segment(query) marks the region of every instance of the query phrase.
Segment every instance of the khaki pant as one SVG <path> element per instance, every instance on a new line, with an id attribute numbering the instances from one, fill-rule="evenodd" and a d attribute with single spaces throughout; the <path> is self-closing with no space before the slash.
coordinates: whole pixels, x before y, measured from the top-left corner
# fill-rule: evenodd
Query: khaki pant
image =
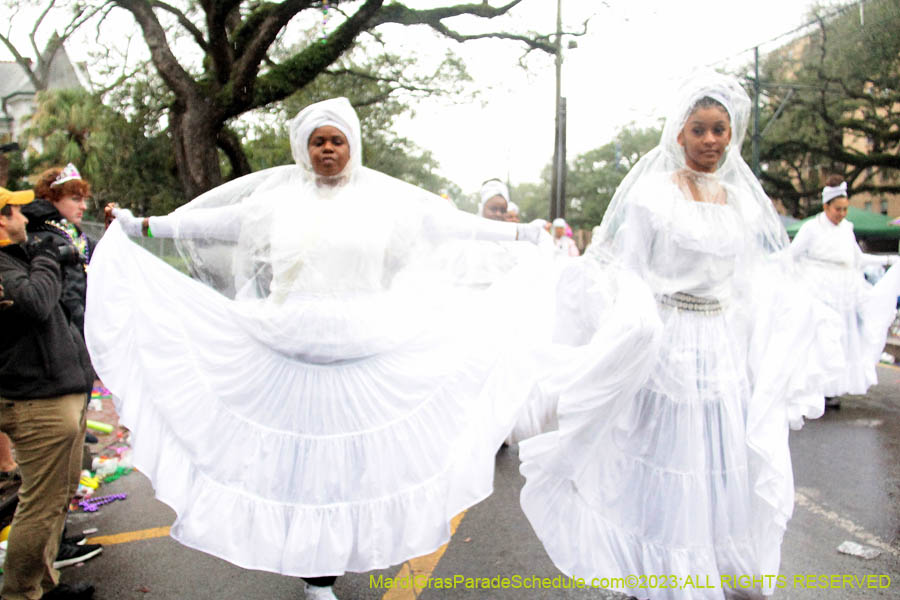
<path id="1" fill-rule="evenodd" d="M 79 480 L 86 419 L 87 394 L 72 394 L 58 397 L 25 401 L 0 398 L 0 429 L 10 437 L 14 445 L 22 477 L 19 493 L 19 502 L 11 526 L 4 569 L 2 600 L 36 600 L 56 586 L 59 579 L 59 572 L 53 568 L 64 526 L 69 502 L 76 490 Z"/>

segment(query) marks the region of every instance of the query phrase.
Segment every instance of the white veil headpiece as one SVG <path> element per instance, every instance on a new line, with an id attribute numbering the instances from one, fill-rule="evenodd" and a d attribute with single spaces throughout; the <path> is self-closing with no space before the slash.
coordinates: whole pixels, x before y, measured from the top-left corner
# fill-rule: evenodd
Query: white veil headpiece
<path id="1" fill-rule="evenodd" d="M 292 290 L 326 289 L 335 293 L 364 285 L 360 272 L 372 273 L 371 263 L 383 263 L 385 280 L 403 268 L 418 251 L 433 244 L 422 222 L 445 222 L 444 214 L 456 208 L 430 192 L 363 166 L 359 118 L 346 98 L 336 98 L 309 105 L 287 124 L 295 163 L 259 171 L 236 179 L 211 190 L 176 210 L 176 244 L 188 272 L 228 297 L 249 300 L 278 297 L 275 292 L 293 284 Z M 308 154 L 308 138 L 317 128 L 328 125 L 336 127 L 349 139 L 350 159 L 341 173 L 330 179 L 314 173 Z M 385 247 L 367 254 L 332 252 L 336 239 L 363 237 L 381 240 Z M 178 230 L 188 224 L 191 234 L 179 235 Z"/>
<path id="2" fill-rule="evenodd" d="M 734 78 L 705 70 L 693 74 L 681 84 L 667 112 L 660 143 L 638 161 L 618 187 L 586 254 L 605 260 L 616 260 L 615 237 L 625 220 L 629 206 L 640 192 L 639 183 L 646 177 L 674 175 L 677 171 L 686 170 L 696 179 L 711 178 L 717 183 L 730 188 L 737 193 L 728 201 L 740 204 L 736 207 L 744 217 L 748 236 L 762 252 L 772 252 L 786 248 L 790 242 L 772 203 L 740 153 L 750 115 L 750 100 L 746 92 Z M 729 114 L 732 131 L 731 139 L 716 171 L 710 174 L 698 173 L 687 168 L 683 147 L 678 142 L 678 135 L 698 102 L 707 97 L 719 102 Z"/>
<path id="3" fill-rule="evenodd" d="M 303 109 L 287 124 L 294 164 L 269 168 L 232 180 L 205 193 L 173 212 L 191 222 L 193 233 L 190 237 L 176 236 L 176 245 L 189 273 L 229 296 L 233 296 L 250 282 L 260 289 L 267 287 L 263 279 L 268 278 L 266 263 L 270 262 L 268 239 L 274 213 L 285 201 L 298 203 L 304 199 L 333 197 L 350 186 L 363 172 L 360 121 L 349 100 L 342 97 L 318 102 Z M 350 147 L 350 159 L 340 174 L 331 177 L 317 176 L 313 170 L 308 153 L 308 139 L 315 130 L 326 125 L 336 127 L 346 136 Z M 240 232 L 230 240 L 220 235 L 222 231 Z M 197 228 L 196 222 L 208 225 L 208 234 Z M 222 209 L 200 216 L 195 210 Z"/>

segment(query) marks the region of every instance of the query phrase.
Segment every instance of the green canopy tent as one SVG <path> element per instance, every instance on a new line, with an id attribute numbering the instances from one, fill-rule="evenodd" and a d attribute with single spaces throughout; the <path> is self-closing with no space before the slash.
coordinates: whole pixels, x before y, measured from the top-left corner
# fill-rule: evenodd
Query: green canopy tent
<path id="1" fill-rule="evenodd" d="M 857 238 L 888 240 L 900 240 L 900 226 L 890 224 L 891 219 L 887 216 L 850 206 L 846 217 L 854 226 L 854 231 Z M 791 239 L 804 223 L 818 216 L 814 215 L 785 227 Z"/>

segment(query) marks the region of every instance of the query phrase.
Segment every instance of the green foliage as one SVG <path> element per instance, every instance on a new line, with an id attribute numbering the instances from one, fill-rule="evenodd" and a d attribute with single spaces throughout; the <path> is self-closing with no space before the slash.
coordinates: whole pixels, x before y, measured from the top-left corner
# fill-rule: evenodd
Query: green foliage
<path id="1" fill-rule="evenodd" d="M 819 25 L 806 36 L 770 55 L 763 65 L 761 76 L 763 88 L 761 124 L 767 128 L 760 144 L 763 184 L 772 197 L 780 198 L 790 213 L 803 217 L 815 204 L 825 176 L 830 173 L 844 173 L 852 192 L 900 193 L 900 86 L 900 4 L 895 0 L 868 0 L 864 6 L 864 25 L 861 21 L 858 2 L 846 6 L 835 16 L 820 19 Z M 783 112 L 775 121 L 771 119 L 780 106 Z M 823 14 L 834 9 L 816 9 Z"/>
<path id="2" fill-rule="evenodd" d="M 620 130 L 613 141 L 576 157 L 568 172 L 566 192 L 569 205 L 566 218 L 573 228 L 590 230 L 600 223 L 613 195 L 624 177 L 642 156 L 658 144 L 661 136 L 661 127 L 639 129 L 632 124 Z"/>
<path id="3" fill-rule="evenodd" d="M 115 202 L 144 214 L 167 213 L 183 201 L 179 196 L 169 141 L 163 132 L 153 133 L 154 126 L 145 121 L 147 114 L 136 110 L 131 120 L 99 101 L 97 97 L 83 90 L 63 90 L 39 93 L 37 108 L 27 132 L 33 148 L 41 146 L 43 151 L 28 156 L 28 172 L 34 175 L 47 168 L 73 162 L 92 186 L 93 203 L 89 210 L 93 219 L 99 219 L 106 203 Z"/>
<path id="4" fill-rule="evenodd" d="M 613 140 L 602 146 L 579 155 L 569 164 L 566 181 L 566 194 L 567 200 L 566 221 L 575 229 L 590 230 L 600 223 L 612 197 L 623 178 L 642 156 L 658 144 L 661 134 L 661 127 L 638 128 L 632 124 L 621 129 Z M 522 221 L 529 221 L 538 218 L 548 218 L 551 168 L 549 164 L 542 172 L 541 182 L 537 184 L 522 184 L 514 187 L 511 198 L 519 205 L 523 215 Z"/>
<path id="5" fill-rule="evenodd" d="M 542 171 L 540 182 L 536 183 L 524 183 L 513 186 L 510 191 L 511 199 L 520 207 L 520 222 L 528 222 L 538 218 L 547 219 L 550 212 L 550 166 L 548 165 Z"/>

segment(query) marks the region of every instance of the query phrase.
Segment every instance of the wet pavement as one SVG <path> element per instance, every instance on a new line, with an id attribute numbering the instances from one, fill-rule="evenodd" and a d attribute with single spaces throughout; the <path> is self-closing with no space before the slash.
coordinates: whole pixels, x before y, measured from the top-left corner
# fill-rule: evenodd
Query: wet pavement
<path id="1" fill-rule="evenodd" d="M 879 366 L 880 384 L 863 397 L 842 397 L 842 406 L 790 435 L 796 487 L 796 506 L 783 542 L 781 573 L 784 584 L 775 591 L 774 599 L 865 599 L 900 598 L 900 399 L 900 368 Z M 165 535 L 175 515 L 154 498 L 148 480 L 137 472 L 102 487 L 98 496 L 126 492 L 129 498 L 103 506 L 97 513 L 75 513 L 69 518 L 73 531 L 96 527 L 99 531 L 91 537 L 105 544 L 103 555 L 82 565 L 63 570 L 63 582 L 92 581 L 97 586 L 97 600 L 164 599 L 235 599 L 304 598 L 303 585 L 298 579 L 238 568 L 214 557 L 184 547 Z M 413 561 L 414 572 L 434 578 L 516 576 L 557 577 L 557 572 L 525 519 L 517 501 L 522 483 L 515 446 L 498 453 L 494 495 L 465 513 L 445 551 L 426 560 Z M 612 592 L 583 590 L 504 590 L 428 589 L 417 595 L 408 590 L 386 590 L 372 583 L 394 579 L 401 566 L 378 572 L 346 575 L 339 580 L 335 590 L 342 600 L 470 598 L 510 599 L 515 598 L 625 598 Z M 838 552 L 837 547 L 848 540 L 880 551 L 879 557 L 869 560 Z M 115 415 L 102 414 L 108 422 Z"/>

